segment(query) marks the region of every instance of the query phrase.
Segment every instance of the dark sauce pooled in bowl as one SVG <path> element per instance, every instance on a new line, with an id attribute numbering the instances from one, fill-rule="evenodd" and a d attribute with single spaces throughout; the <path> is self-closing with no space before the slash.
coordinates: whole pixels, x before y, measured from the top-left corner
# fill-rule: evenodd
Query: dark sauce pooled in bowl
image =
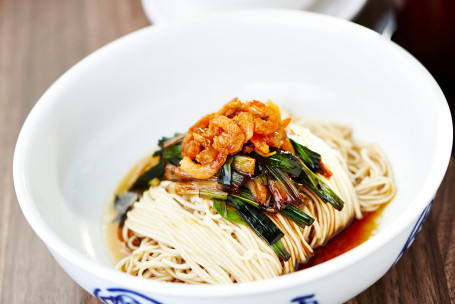
<path id="1" fill-rule="evenodd" d="M 387 204 L 384 204 L 377 210 L 373 212 L 366 212 L 361 220 L 354 219 L 351 224 L 334 236 L 323 246 L 314 249 L 314 254 L 307 263 L 300 263 L 297 270 L 303 270 L 322 263 L 332 259 L 343 254 L 365 242 L 371 237 L 375 235 L 377 231 L 377 227 L 379 226 L 382 213 Z"/>

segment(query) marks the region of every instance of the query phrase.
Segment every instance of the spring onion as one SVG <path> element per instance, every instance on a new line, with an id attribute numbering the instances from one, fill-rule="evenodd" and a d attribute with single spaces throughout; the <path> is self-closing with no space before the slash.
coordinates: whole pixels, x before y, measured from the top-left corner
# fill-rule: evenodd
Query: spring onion
<path id="1" fill-rule="evenodd" d="M 299 161 L 297 157 L 290 153 L 279 149 L 275 151 L 276 153 L 268 157 L 266 157 L 256 154 L 255 157 L 258 161 L 267 167 L 278 168 L 294 176 L 298 176 L 302 170 L 302 166 Z"/>
<path id="2" fill-rule="evenodd" d="M 296 207 L 290 204 L 290 205 L 285 206 L 287 207 L 281 210 L 278 210 L 278 212 L 296 223 L 300 226 L 303 227 L 312 225 L 315 219 L 309 215 L 305 213 Z"/>
<path id="3" fill-rule="evenodd" d="M 176 141 L 165 137 L 159 140 L 158 144 L 160 149 L 153 154 L 153 156 L 160 156 L 160 161 L 154 166 L 142 174 L 130 188 L 129 190 L 139 192 L 141 193 L 149 188 L 150 186 L 149 182 L 155 178 L 160 178 L 164 175 L 165 171 L 165 165 L 168 163 L 178 166 L 182 157 L 181 139 L 181 135 L 177 135 L 179 141 L 175 142 L 173 145 L 169 146 L 169 141 Z M 166 148 L 164 146 L 165 143 L 167 143 Z"/>
<path id="4" fill-rule="evenodd" d="M 326 203 L 330 203 L 336 210 L 342 210 L 344 203 L 340 197 L 326 184 L 315 174 L 302 162 L 303 166 L 303 172 L 298 176 L 297 180 L 301 181 L 320 197 L 322 201 Z"/>
<path id="5" fill-rule="evenodd" d="M 235 209 L 230 209 L 226 207 L 226 202 L 223 200 L 218 199 L 214 199 L 212 200 L 213 204 L 213 207 L 217 213 L 219 213 L 223 218 L 232 222 L 244 225 L 247 225 L 243 220 Z"/>
<path id="6" fill-rule="evenodd" d="M 231 195 L 228 195 L 228 200 L 233 204 L 244 221 L 262 238 L 270 245 L 274 244 L 276 242 L 284 236 L 284 234 L 272 220 L 266 215 L 258 209 L 254 207 L 249 204 L 244 203 L 243 200 Z"/>
<path id="7" fill-rule="evenodd" d="M 283 244 L 281 240 L 278 240 L 278 241 L 271 245 L 270 245 L 273 250 L 280 256 L 283 261 L 288 261 L 291 257 L 290 253 L 287 251 Z"/>
<path id="8" fill-rule="evenodd" d="M 323 175 L 324 171 L 320 163 L 321 161 L 321 155 L 313 151 L 307 147 L 299 144 L 293 140 L 294 139 L 289 138 L 292 145 L 296 153 L 312 172 L 317 173 L 321 173 Z"/>
<path id="9" fill-rule="evenodd" d="M 218 172 L 217 179 L 218 183 L 224 185 L 229 185 L 231 184 L 232 174 L 232 170 L 231 165 L 233 161 L 234 157 L 233 156 L 229 156 L 226 160 L 222 167 Z"/>
<path id="10" fill-rule="evenodd" d="M 254 175 L 255 169 L 255 165 L 256 161 L 254 158 L 246 156 L 240 155 L 235 155 L 232 164 L 232 168 L 238 172 L 247 176 L 251 177 Z"/>
<path id="11" fill-rule="evenodd" d="M 114 204 L 114 208 L 117 212 L 117 215 L 113 221 L 113 222 L 120 221 L 120 226 L 123 226 L 123 223 L 126 217 L 126 215 L 127 211 L 131 208 L 132 204 L 137 200 L 138 195 L 137 193 L 128 191 L 121 195 L 116 194 Z"/>
<path id="12" fill-rule="evenodd" d="M 251 179 L 247 181 L 246 185 L 249 189 L 251 192 L 253 196 L 255 201 L 264 206 L 268 206 L 271 197 L 267 187 L 267 179 L 265 175 L 264 175 L 255 179 Z"/>
<path id="13" fill-rule="evenodd" d="M 164 174 L 165 170 L 165 163 L 163 159 L 161 159 L 156 165 L 149 169 L 140 176 L 130 188 L 129 190 L 132 191 L 137 191 L 142 193 L 143 191 L 147 190 L 150 186 L 149 182 L 153 179 L 161 177 Z"/>
<path id="14" fill-rule="evenodd" d="M 284 172 L 279 168 L 274 167 L 270 166 L 266 166 L 270 173 L 273 178 L 274 182 L 269 181 L 269 188 L 271 191 L 274 199 L 277 204 L 278 209 L 282 209 L 284 207 L 288 204 L 294 202 L 298 203 L 301 199 L 301 195 L 295 186 L 293 182 L 286 172 Z"/>

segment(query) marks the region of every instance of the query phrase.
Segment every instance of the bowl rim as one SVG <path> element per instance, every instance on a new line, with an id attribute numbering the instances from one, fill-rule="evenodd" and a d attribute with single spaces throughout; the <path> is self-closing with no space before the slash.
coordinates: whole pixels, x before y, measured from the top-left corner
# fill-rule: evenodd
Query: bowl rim
<path id="1" fill-rule="evenodd" d="M 442 91 L 428 71 L 409 53 L 394 43 L 382 38 L 376 33 L 352 22 L 308 12 L 279 9 L 254 10 L 230 12 L 206 17 L 196 21 L 185 21 L 143 28 L 117 39 L 85 57 L 56 80 L 37 102 L 26 119 L 18 137 L 13 160 L 13 178 L 17 196 L 21 209 L 29 224 L 46 245 L 50 251 L 94 276 L 105 279 L 113 284 L 121 285 L 150 294 L 161 295 L 171 293 L 177 297 L 191 297 L 208 298 L 238 296 L 272 292 L 282 289 L 287 289 L 317 280 L 349 267 L 357 261 L 363 259 L 389 242 L 414 223 L 425 208 L 434 197 L 447 169 L 450 158 L 453 134 L 450 111 Z M 48 109 L 60 101 L 54 97 L 71 85 L 74 75 L 83 74 L 104 52 L 114 50 L 119 47 L 144 36 L 152 37 L 164 34 L 168 31 L 189 28 L 195 24 L 204 24 L 230 22 L 240 22 L 246 18 L 251 21 L 265 22 L 270 19 L 274 23 L 287 24 L 291 21 L 304 24 L 317 22 L 326 26 L 348 31 L 364 39 L 372 39 L 382 41 L 399 56 L 413 64 L 431 85 L 436 97 L 434 102 L 439 114 L 438 131 L 432 166 L 423 186 L 404 212 L 387 227 L 368 241 L 344 254 L 326 262 L 302 271 L 266 280 L 271 284 L 264 284 L 260 281 L 250 282 L 228 285 L 188 285 L 146 280 L 123 273 L 98 263 L 79 252 L 57 236 L 45 222 L 34 204 L 34 200 L 27 188 L 25 163 L 26 153 L 35 125 L 39 124 L 41 116 L 45 115 Z"/>

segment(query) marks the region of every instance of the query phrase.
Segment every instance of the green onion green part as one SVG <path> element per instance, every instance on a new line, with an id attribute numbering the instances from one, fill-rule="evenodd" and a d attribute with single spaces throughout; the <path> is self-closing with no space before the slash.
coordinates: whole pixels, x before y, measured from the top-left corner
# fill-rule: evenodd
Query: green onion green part
<path id="1" fill-rule="evenodd" d="M 158 145 L 161 149 L 155 152 L 153 156 L 157 156 L 159 155 L 163 160 L 176 166 L 179 166 L 179 164 L 182 158 L 182 151 L 181 144 L 182 140 L 179 141 L 172 145 L 168 147 L 164 148 L 163 145 L 172 138 L 168 138 L 164 137 L 158 141 Z"/>
<path id="2" fill-rule="evenodd" d="M 281 240 L 280 240 L 275 243 L 269 246 L 277 253 L 279 257 L 285 261 L 285 262 L 289 260 L 291 256 L 284 246 L 284 245 Z"/>
<path id="3" fill-rule="evenodd" d="M 213 199 L 226 200 L 228 194 L 225 192 L 220 190 L 214 189 L 204 189 L 202 187 L 199 191 L 199 197 L 206 199 Z"/>
<path id="4" fill-rule="evenodd" d="M 243 220 L 235 209 L 230 209 L 226 207 L 226 204 L 224 200 L 213 199 L 213 207 L 223 218 L 232 222 L 244 225 L 247 225 L 244 220 Z"/>
<path id="5" fill-rule="evenodd" d="M 233 159 L 234 159 L 232 155 L 228 157 L 222 167 L 218 172 L 217 181 L 219 184 L 226 185 L 230 185 L 231 183 L 232 175 L 232 171 L 231 166 Z"/>
<path id="6" fill-rule="evenodd" d="M 251 192 L 248 188 L 241 187 L 240 189 L 239 187 L 240 195 L 232 195 L 258 208 L 260 207 L 260 203 L 256 202 Z"/>
<path id="7" fill-rule="evenodd" d="M 312 172 L 316 173 L 320 173 L 323 174 L 324 170 L 321 166 L 321 155 L 305 146 L 301 145 L 290 138 L 289 138 L 292 145 L 296 153 Z"/>
<path id="8" fill-rule="evenodd" d="M 163 149 L 162 156 L 163 159 L 167 162 L 172 164 L 176 166 L 179 166 L 182 159 L 182 151 L 181 144 L 176 144 L 168 148 Z"/>
<path id="9" fill-rule="evenodd" d="M 286 208 L 277 211 L 280 213 L 284 216 L 288 218 L 296 223 L 300 226 L 304 228 L 305 226 L 309 226 L 313 223 L 315 219 L 309 215 L 305 213 L 298 208 L 291 204 L 286 206 Z"/>
<path id="10" fill-rule="evenodd" d="M 242 219 L 237 210 L 227 208 L 225 201 L 221 200 L 213 199 L 213 208 L 225 219 L 238 224 L 247 225 L 247 223 Z M 279 257 L 285 261 L 289 260 L 291 256 L 284 246 L 281 240 L 279 240 L 269 246 L 276 252 Z"/>
<path id="11" fill-rule="evenodd" d="M 265 241 L 270 245 L 274 244 L 284 236 L 284 234 L 272 220 L 268 216 L 258 209 L 246 203 L 242 200 L 232 195 L 228 195 L 228 200 L 234 205 L 238 212 L 241 218 Z"/>
<path id="12" fill-rule="evenodd" d="M 277 180 L 285 191 L 291 200 L 291 202 L 296 202 L 300 200 L 300 196 L 299 192 L 295 186 L 293 182 L 289 176 L 279 168 L 271 166 L 266 166 L 273 178 Z"/>
<path id="13" fill-rule="evenodd" d="M 178 167 L 182 157 L 181 140 L 177 142 L 173 145 L 164 149 L 163 144 L 169 140 L 169 138 L 163 137 L 158 143 L 160 149 L 153 154 L 153 156 L 160 156 L 160 161 L 154 166 L 145 172 L 140 176 L 129 190 L 132 191 L 138 191 L 142 192 L 146 190 L 150 187 L 150 181 L 155 178 L 160 178 L 164 175 L 166 163 L 170 163 Z"/>
<path id="14" fill-rule="evenodd" d="M 341 211 L 344 205 L 344 203 L 340 197 L 327 185 L 314 173 L 302 162 L 303 166 L 303 172 L 299 175 L 298 180 L 301 180 L 305 184 L 319 196 L 324 203 L 329 203 L 337 210 Z"/>
<path id="15" fill-rule="evenodd" d="M 280 150 L 277 150 L 275 154 L 268 157 L 266 157 L 256 154 L 255 157 L 258 161 L 269 168 L 278 168 L 295 176 L 298 176 L 302 170 L 302 166 L 298 159 L 292 154 L 288 152 Z"/>
<path id="16" fill-rule="evenodd" d="M 142 174 L 131 187 L 128 191 L 138 191 L 142 192 L 150 188 L 150 186 L 149 182 L 155 178 L 157 178 L 161 177 L 164 173 L 165 163 L 163 159 L 161 159 L 157 164 Z"/>

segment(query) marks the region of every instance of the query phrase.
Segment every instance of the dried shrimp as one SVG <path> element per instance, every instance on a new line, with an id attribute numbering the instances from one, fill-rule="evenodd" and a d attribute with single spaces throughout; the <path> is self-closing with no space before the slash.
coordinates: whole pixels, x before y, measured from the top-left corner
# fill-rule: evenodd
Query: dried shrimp
<path id="1" fill-rule="evenodd" d="M 270 147 L 281 148 L 290 152 L 294 152 L 282 124 L 278 107 L 271 102 L 267 104 L 254 100 L 243 104 L 237 97 L 226 104 L 217 112 L 206 115 L 189 129 L 182 143 L 182 153 L 184 157 L 180 163 L 182 171 L 196 178 L 208 178 L 217 173 L 226 160 L 227 156 L 241 152 L 246 153 L 256 152 L 262 155 L 271 155 Z M 283 124 L 289 124 L 290 118 L 283 120 Z"/>

